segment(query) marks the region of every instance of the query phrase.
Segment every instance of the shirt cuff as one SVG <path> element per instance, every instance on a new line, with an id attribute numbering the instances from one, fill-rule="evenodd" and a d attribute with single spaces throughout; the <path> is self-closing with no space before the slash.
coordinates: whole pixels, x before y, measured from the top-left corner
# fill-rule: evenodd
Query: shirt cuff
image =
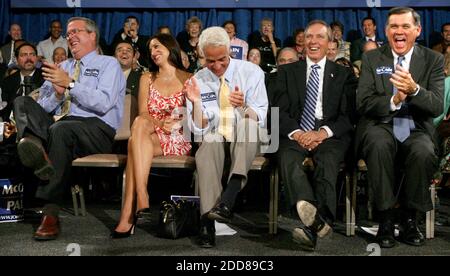
<path id="1" fill-rule="evenodd" d="M 332 130 L 327 126 L 323 126 L 318 129 L 324 129 L 327 133 L 328 137 L 326 138 L 330 138 L 334 136 L 334 134 Z"/>
<path id="2" fill-rule="evenodd" d="M 402 103 L 400 103 L 397 105 L 395 105 L 393 100 L 394 96 L 392 96 L 390 102 L 390 110 L 392 111 L 396 111 L 401 109 Z"/>
<path id="3" fill-rule="evenodd" d="M 288 134 L 288 138 L 291 140 L 294 140 L 293 136 L 294 134 L 295 133 L 303 130 L 300 129 L 297 129 Z"/>
<path id="4" fill-rule="evenodd" d="M 412 97 L 416 96 L 419 92 L 420 90 L 420 86 L 417 84 L 416 83 L 417 87 L 415 91 L 415 93 L 410 95 Z"/>

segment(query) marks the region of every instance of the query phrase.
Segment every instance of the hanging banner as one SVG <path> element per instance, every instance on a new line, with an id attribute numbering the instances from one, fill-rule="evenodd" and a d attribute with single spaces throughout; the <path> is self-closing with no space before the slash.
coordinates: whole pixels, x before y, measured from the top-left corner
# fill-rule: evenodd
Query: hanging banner
<path id="1" fill-rule="evenodd" d="M 107 1 L 103 0 L 11 0 L 11 7 L 14 8 L 159 8 L 163 9 L 170 8 L 192 8 L 196 9 L 205 8 L 341 8 L 388 7 L 400 6 L 419 7 L 447 7 L 449 4 L 449 0 L 418 0 L 414 1 L 408 0 L 317 0 L 313 1 L 307 0 L 210 0 L 111 0 Z"/>

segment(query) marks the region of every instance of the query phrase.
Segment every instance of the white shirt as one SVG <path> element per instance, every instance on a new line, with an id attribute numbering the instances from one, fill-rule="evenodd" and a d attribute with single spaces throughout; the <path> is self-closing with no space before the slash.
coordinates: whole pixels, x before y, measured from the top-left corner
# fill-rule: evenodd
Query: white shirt
<path id="1" fill-rule="evenodd" d="M 46 61 L 52 64 L 54 63 L 53 60 L 53 53 L 56 48 L 61 47 L 65 49 L 67 54 L 68 50 L 68 44 L 66 39 L 61 36 L 55 41 L 55 43 L 52 42 L 51 37 L 45 40 L 39 42 L 37 46 L 38 56 L 43 56 Z"/>
<path id="2" fill-rule="evenodd" d="M 265 84 L 264 73 L 259 66 L 249 62 L 230 58 L 230 62 L 224 74 L 225 80 L 231 91 L 237 86 L 244 95 L 246 106 L 254 111 L 258 118 L 258 123 L 260 127 L 264 127 L 268 108 L 268 99 Z M 219 116 L 220 112 L 219 99 L 220 79 L 206 67 L 195 74 L 200 90 L 202 101 L 202 110 L 208 121 L 208 125 L 203 129 L 198 128 L 192 120 L 193 105 L 188 99 L 186 103 L 189 116 L 189 125 L 194 133 L 198 135 L 205 135 L 208 131 L 219 128 Z M 234 108 L 235 121 L 233 123 L 234 125 L 246 115 L 242 113 L 242 108 Z"/>
<path id="3" fill-rule="evenodd" d="M 404 59 L 402 62 L 402 68 L 409 72 L 410 65 L 411 61 L 412 54 L 414 49 L 414 47 L 412 47 L 409 52 L 404 55 Z M 401 109 L 402 103 L 401 101 L 398 105 L 395 105 L 393 100 L 394 96 L 392 96 L 390 102 L 390 107 L 391 111 L 395 111 Z M 394 71 L 397 64 L 399 55 L 397 55 L 392 49 L 392 53 L 394 57 Z M 416 96 L 419 92 L 420 88 L 418 84 L 417 83 L 417 88 L 415 93 L 409 96 Z"/>
<path id="4" fill-rule="evenodd" d="M 315 64 L 319 65 L 321 67 L 316 71 L 318 71 L 319 77 L 319 82 L 318 97 L 316 103 L 315 112 L 315 116 L 316 120 L 322 120 L 323 118 L 323 84 L 324 70 L 326 62 L 326 55 L 322 60 L 317 63 L 315 63 L 308 57 L 306 58 L 307 66 L 307 83 L 308 81 L 312 70 L 311 66 Z M 333 132 L 331 130 L 328 126 L 323 126 L 319 129 L 324 129 L 327 133 L 329 138 L 333 136 Z M 297 129 L 288 134 L 289 139 L 294 140 L 293 135 L 295 132 L 302 131 L 301 129 Z"/>

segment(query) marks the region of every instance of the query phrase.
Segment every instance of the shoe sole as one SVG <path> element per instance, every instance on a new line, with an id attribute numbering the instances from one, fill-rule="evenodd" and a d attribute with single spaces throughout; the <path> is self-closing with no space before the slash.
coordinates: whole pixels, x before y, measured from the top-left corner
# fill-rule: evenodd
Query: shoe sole
<path id="1" fill-rule="evenodd" d="M 216 214 L 217 213 L 208 213 L 208 216 L 207 214 L 208 219 L 218 221 L 216 222 L 223 223 L 230 223 L 231 221 L 231 219 L 227 219 L 221 216 Z"/>
<path id="2" fill-rule="evenodd" d="M 305 226 L 309 227 L 314 223 L 317 211 L 316 207 L 310 203 L 302 200 L 302 201 L 298 202 L 296 208 L 297 206 L 297 211 L 300 218 L 300 219 Z M 326 222 L 324 226 L 321 230 L 317 232 L 317 236 L 321 238 L 325 237 L 326 236 L 332 232 L 332 229 Z"/>
<path id="3" fill-rule="evenodd" d="M 55 173 L 53 166 L 50 164 L 46 158 L 42 148 L 34 143 L 30 141 L 21 141 L 18 145 L 17 149 L 19 157 L 23 165 L 27 167 L 35 169 L 34 173 L 39 179 L 44 180 L 49 180 Z"/>
<path id="4" fill-rule="evenodd" d="M 46 241 L 53 240 L 57 239 L 58 235 L 48 236 L 40 236 L 34 235 L 33 239 L 34 238 L 37 241 Z"/>
<path id="5" fill-rule="evenodd" d="M 292 233 L 292 235 L 293 241 L 299 245 L 301 249 L 309 251 L 313 251 L 315 250 L 315 246 L 301 228 L 295 228 Z"/>

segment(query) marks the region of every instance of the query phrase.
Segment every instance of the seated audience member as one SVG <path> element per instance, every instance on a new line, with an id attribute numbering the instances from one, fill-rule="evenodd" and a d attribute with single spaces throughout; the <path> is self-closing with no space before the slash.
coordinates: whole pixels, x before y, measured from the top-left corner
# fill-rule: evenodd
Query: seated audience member
<path id="1" fill-rule="evenodd" d="M 146 67 L 148 66 L 147 45 L 148 37 L 143 35 L 139 34 L 140 24 L 138 18 L 134 16 L 128 16 L 124 21 L 123 26 L 123 30 L 119 32 L 114 36 L 112 44 L 113 46 L 122 41 L 126 41 L 130 42 L 137 53 L 137 62 L 138 66 Z"/>
<path id="2" fill-rule="evenodd" d="M 220 27 L 210 27 L 202 32 L 199 41 L 200 52 L 205 56 L 206 63 L 204 68 L 198 72 L 188 85 L 186 92 L 189 124 L 197 139 L 202 136 L 203 140 L 195 156 L 198 178 L 198 184 L 200 199 L 201 225 L 199 243 L 200 247 L 209 248 L 215 246 L 215 227 L 214 220 L 221 222 L 229 222 L 232 217 L 232 212 L 236 198 L 240 190 L 246 185 L 248 172 L 259 149 L 259 129 L 264 126 L 268 107 L 263 71 L 257 66 L 249 62 L 230 58 L 230 40 L 225 30 Z M 230 155 L 231 163 L 227 184 L 222 194 L 222 178 L 226 157 Z"/>
<path id="3" fill-rule="evenodd" d="M 339 50 L 339 44 L 338 40 L 334 39 L 328 43 L 327 58 L 327 59 L 331 61 L 335 61 L 337 58 L 337 57 Z"/>
<path id="4" fill-rule="evenodd" d="M 323 21 L 315 20 L 308 24 L 305 30 L 306 44 L 306 61 L 300 61 L 279 67 L 276 91 L 277 99 L 275 105 L 280 108 L 280 146 L 277 156 L 282 179 L 285 185 L 286 196 L 290 209 L 297 214 L 301 223 L 292 233 L 293 240 L 304 250 L 314 250 L 317 242 L 317 237 L 323 237 L 332 232 L 333 221 L 336 217 L 336 184 L 339 170 L 351 141 L 352 126 L 346 104 L 347 93 L 355 93 L 355 83 L 351 74 L 345 68 L 327 60 L 326 55 L 329 41 L 333 38 L 330 27 Z M 302 166 L 305 157 L 311 157 L 315 165 L 312 179 L 308 177 Z"/>
<path id="5" fill-rule="evenodd" d="M 58 64 L 59 64 L 64 61 L 67 60 L 68 56 L 67 55 L 67 51 L 62 47 L 58 47 L 54 49 L 52 57 L 53 63 Z"/>
<path id="6" fill-rule="evenodd" d="M 294 31 L 294 35 L 293 36 L 295 41 L 295 45 L 294 47 L 298 54 L 299 61 L 300 60 L 305 60 L 305 36 L 304 30 L 303 28 L 299 28 Z"/>
<path id="7" fill-rule="evenodd" d="M 442 39 L 441 43 L 438 44 L 433 47 L 433 51 L 434 50 L 443 54 L 444 54 L 450 51 L 450 22 L 446 22 L 448 23 L 444 23 L 441 27 L 441 33 Z"/>
<path id="8" fill-rule="evenodd" d="M 187 54 L 189 58 L 190 66 L 188 69 L 189 72 L 194 73 L 198 69 L 197 64 L 198 54 L 196 50 L 198 42 L 202 29 L 202 21 L 197 17 L 193 15 L 186 23 L 187 38 L 184 36 L 180 36 L 180 40 L 178 40 L 181 49 Z"/>
<path id="9" fill-rule="evenodd" d="M 364 36 L 361 38 L 354 40 L 351 44 L 350 54 L 351 62 L 355 63 L 356 61 L 360 62 L 362 53 L 364 52 L 363 48 L 367 42 L 375 42 L 377 45 L 377 47 L 382 45 L 384 42 L 376 38 L 376 20 L 371 17 L 365 17 L 362 21 L 362 28 Z"/>
<path id="10" fill-rule="evenodd" d="M 389 43 L 362 55 L 362 70 L 359 82 L 357 97 L 358 113 L 362 116 L 358 124 L 355 145 L 367 164 L 368 172 L 368 183 L 372 192 L 374 205 L 379 212 L 380 218 L 376 241 L 382 248 L 391 248 L 397 244 L 394 235 L 396 216 L 400 212 L 399 240 L 409 245 L 420 246 L 424 244 L 425 240 L 417 225 L 417 216 L 419 212 L 425 213 L 433 208 L 429 190 L 429 186 L 438 167 L 437 148 L 435 137 L 435 129 L 432 120 L 443 112 L 444 77 L 444 60 L 441 54 L 415 43 L 421 32 L 420 15 L 413 9 L 406 7 L 397 7 L 389 10 L 384 30 Z M 401 180 L 401 197 L 397 198 L 397 188 Z M 395 208 L 399 202 L 401 208 Z"/>
<path id="11" fill-rule="evenodd" d="M 278 52 L 281 47 L 281 41 L 274 36 L 274 28 L 272 19 L 268 18 L 262 18 L 260 25 L 260 33 L 255 34 L 250 37 L 249 44 L 250 49 L 254 48 L 258 48 L 260 52 L 261 56 L 261 62 L 260 66 L 264 72 L 269 73 L 272 69 L 276 67 L 276 57 Z"/>
<path id="12" fill-rule="evenodd" d="M 132 127 L 132 133 L 128 143 L 128 160 L 126 169 L 127 179 L 124 203 L 122 209 L 119 223 L 111 235 L 113 239 L 129 237 L 133 232 L 138 217 L 148 215 L 149 211 L 148 179 L 153 157 L 157 156 L 178 155 L 189 155 L 191 148 L 190 142 L 186 140 L 181 127 L 181 121 L 183 117 L 175 116 L 175 110 L 181 112 L 186 103 L 185 92 L 185 84 L 191 76 L 184 68 L 181 61 L 180 49 L 175 39 L 169 34 L 157 34 L 151 38 L 149 43 L 150 71 L 143 74 L 140 80 L 139 101 L 139 115 L 135 120 Z"/>
<path id="13" fill-rule="evenodd" d="M 366 42 L 365 42 L 362 49 L 363 49 L 363 53 L 367 52 L 371 50 L 377 49 L 379 46 L 377 42 L 373 41 L 368 41 Z M 357 66 L 360 71 L 361 67 L 361 59 L 357 60 L 352 63 Z"/>
<path id="14" fill-rule="evenodd" d="M 16 41 L 21 40 L 22 40 L 22 30 L 20 25 L 15 23 L 13 23 L 12 25 L 11 23 L 8 33 L 11 38 L 11 40 L 0 48 L 0 51 L 3 59 L 3 63 L 9 67 L 9 68 L 13 67 L 14 64 L 16 64 L 14 52 L 17 47 L 15 44 Z"/>
<path id="15" fill-rule="evenodd" d="M 339 50 L 336 58 L 339 58 L 343 57 L 349 60 L 350 62 L 350 51 L 351 43 L 346 41 L 345 42 L 343 38 L 344 30 L 344 26 L 341 22 L 337 21 L 335 21 L 330 24 L 330 26 L 333 32 L 333 38 L 337 40 L 339 43 Z"/>
<path id="16" fill-rule="evenodd" d="M 111 152 L 115 134 L 121 123 L 123 111 L 126 82 L 117 60 L 112 57 L 96 54 L 99 33 L 96 23 L 90 19 L 81 17 L 73 17 L 68 20 L 67 27 L 67 35 L 69 48 L 74 58 L 65 61 L 59 65 L 44 62 L 42 69 L 45 81 L 39 91 L 39 98 L 37 102 L 29 97 L 18 97 L 14 102 L 14 112 L 17 129 L 17 138 L 19 142 L 17 148 L 20 159 L 23 165 L 33 169 L 35 174 L 46 184 L 38 187 L 36 197 L 45 201 L 41 223 L 34 234 L 35 240 L 49 240 L 56 239 L 60 232 L 59 210 L 64 198 L 64 192 L 69 182 L 71 174 L 72 161 L 77 158 L 92 154 Z M 56 122 L 53 115 L 59 115 Z"/>
<path id="17" fill-rule="evenodd" d="M 248 43 L 245 41 L 241 39 L 237 38 L 236 33 L 237 33 L 237 29 L 236 25 L 234 21 L 228 20 L 230 21 L 225 21 L 222 26 L 226 31 L 228 35 L 230 38 L 231 52 L 231 56 L 236 59 L 247 60 L 248 47 Z"/>
<path id="18" fill-rule="evenodd" d="M 38 54 L 39 58 L 43 61 L 47 61 L 49 63 L 53 63 L 53 54 L 55 49 L 59 47 L 63 48 L 67 53 L 68 48 L 67 44 L 67 40 L 62 36 L 62 28 L 60 20 L 52 20 L 49 30 L 51 36 L 47 39 L 39 42 L 37 46 Z"/>
<path id="19" fill-rule="evenodd" d="M 258 48 L 251 48 L 248 54 L 248 61 L 259 66 L 260 66 L 261 62 L 261 56 L 260 52 Z"/>
<path id="20" fill-rule="evenodd" d="M 121 66 L 122 71 L 127 81 L 126 94 L 130 94 L 137 98 L 138 98 L 139 87 L 139 83 L 142 72 L 141 70 L 135 69 L 132 68 L 134 59 L 136 53 L 131 43 L 125 41 L 117 44 L 114 50 L 115 51 L 114 56 L 119 62 Z"/>
<path id="21" fill-rule="evenodd" d="M 4 122 L 9 122 L 11 113 L 13 109 L 14 100 L 19 96 L 23 96 L 27 95 L 32 91 L 40 87 L 44 81 L 41 70 L 36 68 L 37 60 L 37 50 L 35 46 L 27 42 L 25 42 L 19 46 L 15 51 L 15 56 L 18 71 L 6 77 L 1 85 L 2 93 L 2 100 L 6 102 L 7 106 L 0 111 L 0 115 Z M 31 77 L 29 81 L 26 84 L 30 87 L 26 87 L 24 81 L 25 77 Z"/>

